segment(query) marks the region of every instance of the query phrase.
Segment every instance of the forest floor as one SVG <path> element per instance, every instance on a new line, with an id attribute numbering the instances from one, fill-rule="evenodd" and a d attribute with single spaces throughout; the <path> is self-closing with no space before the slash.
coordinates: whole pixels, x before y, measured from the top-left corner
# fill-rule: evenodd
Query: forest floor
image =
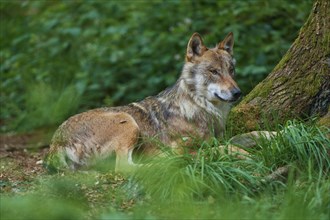
<path id="1" fill-rule="evenodd" d="M 35 177 L 40 175 L 46 173 L 45 169 L 42 166 L 42 161 L 48 149 L 48 145 L 40 146 L 41 143 L 36 144 L 41 147 L 31 148 L 31 142 L 37 138 L 37 134 L 22 134 L 18 135 L 0 134 L 0 180 L 1 192 L 8 192 L 12 191 L 15 192 L 28 187 Z"/>
<path id="2" fill-rule="evenodd" d="M 136 172 L 134 177 L 116 173 L 105 164 L 94 171 L 68 172 L 49 174 L 43 166 L 42 162 L 49 148 L 49 135 L 41 132 L 18 134 L 0 134 L 0 219 L 125 219 L 208 219 L 212 218 L 233 219 L 329 219 L 330 198 L 328 193 L 330 188 L 328 172 L 330 163 L 329 158 L 329 146 L 328 129 L 324 134 L 316 127 L 309 127 L 302 124 L 286 127 L 286 133 L 271 142 L 262 143 L 260 151 L 256 152 L 256 160 L 240 160 L 234 157 L 215 157 L 211 146 L 210 150 L 200 149 L 199 158 L 186 156 L 178 158 L 174 156 L 160 161 Z M 260 174 L 254 175 L 256 169 L 261 171 L 260 164 L 271 164 L 264 168 L 267 175 L 271 169 L 275 172 L 285 164 L 290 165 L 291 169 L 285 181 L 276 180 L 264 185 L 260 178 Z M 203 162 L 205 180 L 220 177 L 214 181 L 202 182 L 196 180 L 200 173 L 198 167 Z M 224 179 L 224 170 L 233 175 Z M 222 188 L 221 181 L 233 188 Z M 193 167 L 197 167 L 190 176 L 185 170 L 191 171 Z M 251 177 L 243 179 L 243 184 L 238 180 L 246 176 Z M 321 161 L 320 166 L 313 161 Z M 194 197 L 189 197 L 194 189 Z M 218 172 L 212 172 L 215 167 Z M 197 185 L 190 185 L 191 181 Z M 103 162 L 115 162 L 112 160 Z M 211 191 L 209 187 L 216 190 Z"/>
<path id="3" fill-rule="evenodd" d="M 92 219 L 94 215 L 100 215 L 100 213 L 108 213 L 110 207 L 116 207 L 116 210 L 125 211 L 133 207 L 135 203 L 131 198 L 123 198 L 121 188 L 126 180 L 119 174 L 114 174 L 113 172 L 103 173 L 89 172 L 91 173 L 62 173 L 55 175 L 50 175 L 43 166 L 42 162 L 49 148 L 45 136 L 41 136 L 37 131 L 36 133 L 14 134 L 0 134 L 0 197 L 8 206 L 1 207 L 4 209 L 10 207 L 11 198 L 20 208 L 22 213 L 27 216 L 25 219 L 42 219 L 53 211 L 50 218 L 57 219 L 61 219 L 62 212 L 67 212 L 66 217 L 73 219 L 80 219 L 81 213 L 86 217 Z M 30 210 L 40 205 L 38 199 L 42 196 L 42 201 L 46 202 L 45 198 L 53 198 L 55 202 L 50 205 L 44 207 L 45 212 L 37 213 L 32 213 Z M 5 214 L 4 220 L 9 216 L 13 219 L 20 219 L 23 214 L 17 214 L 14 207 Z M 76 200 L 81 203 L 77 205 L 73 202 L 67 204 L 66 201 Z M 30 195 L 37 195 L 37 200 L 34 200 Z M 57 187 L 61 187 L 61 191 L 56 191 Z M 26 197 L 27 202 L 25 205 L 23 198 Z M 86 201 L 80 201 L 80 199 L 85 197 Z M 0 219 L 4 219 L 1 213 Z M 62 203 L 64 205 L 53 205 Z M 60 184 L 64 182 L 66 186 Z M 23 200 L 23 203 L 18 202 Z M 77 206 L 79 210 L 76 210 Z"/>

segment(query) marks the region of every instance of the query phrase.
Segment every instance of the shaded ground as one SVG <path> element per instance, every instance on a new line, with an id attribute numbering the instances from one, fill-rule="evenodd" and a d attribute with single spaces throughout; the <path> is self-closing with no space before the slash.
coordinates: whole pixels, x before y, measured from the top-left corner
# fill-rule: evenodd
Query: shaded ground
<path id="1" fill-rule="evenodd" d="M 47 175 L 47 171 L 42 167 L 42 162 L 48 150 L 48 146 L 47 142 L 39 140 L 45 140 L 45 138 L 40 138 L 40 134 L 37 133 L 33 134 L 21 134 L 17 135 L 3 134 L 0 135 L 0 192 L 4 195 L 28 195 L 39 187 L 39 192 L 44 196 L 48 198 L 51 194 L 52 198 L 63 199 L 62 201 L 73 199 L 79 200 L 83 197 L 85 202 L 79 201 L 84 208 L 88 207 L 87 217 L 92 219 L 95 212 L 98 216 L 102 212 L 108 212 L 110 207 L 115 210 L 126 211 L 131 209 L 135 202 L 131 195 L 125 196 L 123 192 L 125 189 L 125 179 L 119 174 L 115 174 L 111 172 L 105 173 L 74 173 L 67 175 L 62 174 L 58 175 Z M 45 182 L 38 185 L 38 180 L 42 180 Z M 57 191 L 56 187 L 60 187 L 60 191 Z M 65 182 L 66 186 L 60 185 Z M 48 180 L 49 185 L 45 186 Z"/>
<path id="2" fill-rule="evenodd" d="M 162 219 L 166 218 L 181 219 L 208 219 L 213 218 L 240 219 L 244 218 L 253 219 L 257 218 L 266 219 L 329 219 L 329 155 L 329 141 L 319 128 L 297 124 L 287 127 L 286 135 L 276 139 L 273 144 L 263 143 L 258 156 L 261 162 L 250 160 L 239 160 L 227 157 L 217 160 L 212 150 L 199 152 L 200 158 L 192 161 L 182 158 L 173 157 L 146 167 L 145 172 L 141 169 L 136 179 L 107 170 L 72 172 L 66 172 L 50 175 L 42 168 L 41 161 L 47 152 L 48 146 L 38 134 L 7 135 L 0 135 L 0 171 L 1 219 L 35 219 Z M 260 180 L 259 167 L 263 163 L 273 166 L 273 173 Z M 200 171 L 200 161 L 212 168 L 204 169 L 205 182 L 199 181 Z M 196 165 L 194 173 L 187 175 L 186 169 Z M 291 177 L 287 179 L 288 167 L 292 168 Z M 223 181 L 227 181 L 230 188 L 224 188 Z M 234 185 L 231 180 L 235 180 L 241 185 Z M 245 176 L 252 176 L 248 179 L 238 179 Z M 239 172 L 235 171 L 237 167 L 241 168 Z M 261 173 L 270 173 L 268 169 Z M 280 167 L 283 163 L 289 165 Z M 190 197 L 193 192 L 196 197 Z M 325 161 L 320 164 L 316 161 Z M 194 180 L 196 184 L 190 185 Z"/>
<path id="3" fill-rule="evenodd" d="M 38 134 L 24 134 L 16 135 L 0 134 L 0 182 L 1 192 L 17 192 L 24 191 L 25 188 L 29 187 L 31 182 L 39 175 L 45 173 L 45 171 L 42 166 L 41 162 L 45 155 L 47 151 L 47 146 L 41 142 L 37 142 L 33 141 L 38 137 Z"/>

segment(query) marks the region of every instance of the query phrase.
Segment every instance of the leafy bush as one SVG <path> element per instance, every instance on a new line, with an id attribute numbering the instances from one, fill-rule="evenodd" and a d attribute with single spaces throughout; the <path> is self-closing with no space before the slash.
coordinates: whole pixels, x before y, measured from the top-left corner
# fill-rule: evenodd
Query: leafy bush
<path id="1" fill-rule="evenodd" d="M 206 45 L 213 46 L 229 32 L 233 31 L 235 35 L 235 56 L 238 61 L 237 70 L 237 79 L 245 94 L 259 81 L 264 78 L 281 58 L 297 35 L 299 29 L 310 11 L 312 1 L 165 1 L 131 1 L 127 3 L 116 1 L 2 1 L 0 6 L 1 14 L 1 33 L 0 37 L 1 77 L 0 90 L 1 119 L 9 122 L 15 120 L 23 115 L 35 117 L 26 112 L 30 103 L 30 85 L 41 84 L 54 88 L 74 88 L 78 94 L 82 94 L 84 98 L 79 101 L 79 111 L 103 105 L 118 105 L 138 100 L 149 95 L 153 95 L 173 83 L 178 76 L 182 67 L 187 43 L 192 33 L 197 31 L 203 35 Z M 43 124 L 49 126 L 49 121 L 43 122 L 34 124 L 26 123 L 26 127 L 34 128 Z M 69 108 L 62 113 L 67 117 L 77 107 Z M 11 126 L 2 127 L 2 130 L 15 129 Z M 50 99 L 44 105 L 51 105 L 54 100 Z M 61 121 L 53 121 L 52 124 L 57 124 Z M 39 104 L 35 108 L 44 108 Z M 61 116 L 56 120 L 62 120 Z"/>

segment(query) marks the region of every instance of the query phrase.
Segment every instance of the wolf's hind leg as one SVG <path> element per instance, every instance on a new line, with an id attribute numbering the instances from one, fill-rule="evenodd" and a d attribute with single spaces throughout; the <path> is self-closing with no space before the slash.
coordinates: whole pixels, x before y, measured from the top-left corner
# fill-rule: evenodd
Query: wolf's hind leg
<path id="1" fill-rule="evenodd" d="M 116 129 L 113 132 L 113 136 L 111 144 L 115 145 L 116 159 L 115 172 L 126 172 L 131 171 L 135 164 L 133 162 L 132 155 L 134 148 L 138 141 L 139 135 L 139 128 L 136 122 L 129 114 L 123 113 L 117 113 L 116 118 L 119 122 Z"/>
<path id="2" fill-rule="evenodd" d="M 122 149 L 124 150 L 120 150 L 116 151 L 116 159 L 115 172 L 126 172 L 130 170 L 131 164 L 129 162 L 129 150 L 127 149 Z"/>

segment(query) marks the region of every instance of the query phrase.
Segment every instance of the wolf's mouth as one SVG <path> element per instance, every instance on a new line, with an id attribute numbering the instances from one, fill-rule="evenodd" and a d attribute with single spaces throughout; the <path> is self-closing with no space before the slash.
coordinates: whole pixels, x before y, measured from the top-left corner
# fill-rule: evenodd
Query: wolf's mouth
<path id="1" fill-rule="evenodd" d="M 226 100 L 222 98 L 216 93 L 213 94 L 219 99 L 224 102 L 231 103 L 236 101 L 236 99 L 234 99 Z"/>

